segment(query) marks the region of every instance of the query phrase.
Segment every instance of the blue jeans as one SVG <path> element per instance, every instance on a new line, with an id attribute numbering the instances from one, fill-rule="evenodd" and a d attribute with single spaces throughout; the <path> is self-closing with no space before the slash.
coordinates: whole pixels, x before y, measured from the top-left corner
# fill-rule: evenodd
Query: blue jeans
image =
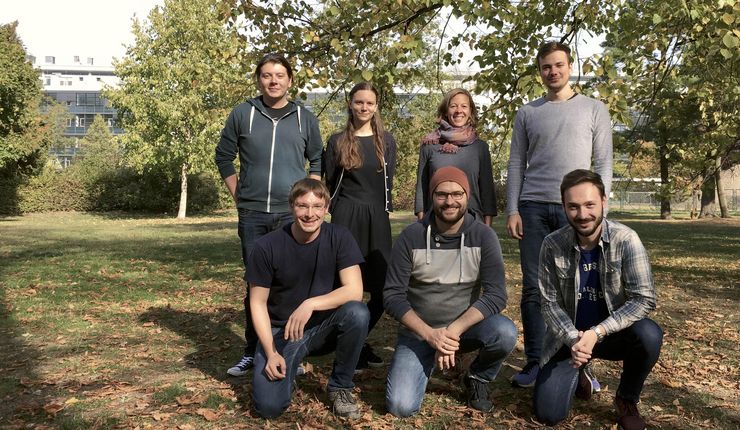
<path id="1" fill-rule="evenodd" d="M 426 342 L 411 335 L 399 334 L 387 379 L 386 396 L 387 411 L 396 416 L 407 417 L 416 413 L 420 408 L 428 381 L 435 366 L 435 349 Z M 479 350 L 479 354 L 470 366 L 469 373 L 477 378 L 489 382 L 495 378 L 504 360 L 510 353 L 516 344 L 517 332 L 515 324 L 506 317 L 498 314 L 490 316 L 468 329 L 461 337 L 460 352 Z"/>
<path id="2" fill-rule="evenodd" d="M 544 203 L 529 201 L 522 201 L 519 205 L 519 213 L 522 219 L 523 237 L 519 242 L 521 267 L 523 278 L 523 285 L 521 303 L 521 312 L 524 336 L 524 348 L 528 363 L 538 363 L 540 358 L 546 327 L 541 312 L 540 303 L 541 299 L 538 284 L 539 255 L 542 243 L 547 235 L 568 224 L 561 204 Z"/>
<path id="3" fill-rule="evenodd" d="M 279 228 L 284 225 L 293 221 L 292 213 L 268 213 L 241 208 L 237 210 L 239 215 L 238 224 L 238 234 L 241 241 L 241 246 L 243 263 L 246 271 L 248 257 L 250 253 L 255 241 L 266 234 Z M 258 342 L 256 334 L 252 325 L 248 291 L 247 287 L 244 300 L 245 318 L 245 337 L 246 343 L 244 355 L 253 356 Z"/>
<path id="4" fill-rule="evenodd" d="M 623 361 L 623 369 L 616 395 L 627 400 L 638 402 L 645 381 L 658 359 L 662 345 L 663 331 L 653 320 L 645 318 L 637 321 L 626 329 L 608 336 L 600 343 L 595 346 L 592 352 L 592 357 L 615 361 Z M 569 348 L 564 346 L 545 365 L 538 374 L 534 394 L 534 409 L 537 420 L 552 426 L 566 418 L 571 408 L 573 397 L 577 387 L 579 369 L 571 367 L 569 361 L 571 356 Z"/>
<path id="5" fill-rule="evenodd" d="M 305 330 L 303 338 L 297 341 L 285 341 L 283 327 L 273 327 L 273 337 L 276 348 L 286 362 L 286 376 L 283 380 L 270 381 L 264 372 L 266 357 L 261 344 L 256 348 L 253 377 L 253 403 L 255 411 L 264 418 L 278 417 L 289 405 L 297 367 L 307 355 L 322 355 L 336 350 L 333 370 L 328 382 L 328 391 L 354 388 L 353 377 L 357 362 L 366 337 L 369 318 L 369 311 L 364 303 L 357 301 L 350 301 L 341 306 L 316 325 Z"/>

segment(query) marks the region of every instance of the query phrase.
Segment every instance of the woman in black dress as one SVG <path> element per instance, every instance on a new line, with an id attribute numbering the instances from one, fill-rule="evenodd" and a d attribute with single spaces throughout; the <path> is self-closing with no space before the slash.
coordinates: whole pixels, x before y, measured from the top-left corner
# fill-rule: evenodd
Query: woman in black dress
<path id="1" fill-rule="evenodd" d="M 383 314 L 383 289 L 392 243 L 389 213 L 392 209 L 391 191 L 396 162 L 396 141 L 383 127 L 378 108 L 378 92 L 370 83 L 364 82 L 354 86 L 349 93 L 348 118 L 344 130 L 331 136 L 322 158 L 327 184 L 332 196 L 330 211 L 332 215 L 332 222 L 347 227 L 356 239 L 365 259 L 361 266 L 364 288 L 370 295 L 368 306 L 371 315 L 369 331 L 373 328 Z M 383 366 L 383 360 L 374 353 L 367 342 L 363 348 L 357 368 Z"/>

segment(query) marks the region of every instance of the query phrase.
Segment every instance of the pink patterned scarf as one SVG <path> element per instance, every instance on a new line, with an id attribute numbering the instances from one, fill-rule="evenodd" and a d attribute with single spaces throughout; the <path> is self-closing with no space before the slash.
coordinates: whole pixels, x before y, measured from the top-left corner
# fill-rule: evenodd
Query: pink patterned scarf
<path id="1" fill-rule="evenodd" d="M 458 152 L 459 147 L 470 145 L 477 139 L 477 134 L 471 125 L 466 125 L 462 127 L 454 127 L 444 120 L 440 120 L 438 129 L 426 135 L 422 140 L 422 145 L 442 143 L 442 147 L 439 152 L 454 154 Z"/>

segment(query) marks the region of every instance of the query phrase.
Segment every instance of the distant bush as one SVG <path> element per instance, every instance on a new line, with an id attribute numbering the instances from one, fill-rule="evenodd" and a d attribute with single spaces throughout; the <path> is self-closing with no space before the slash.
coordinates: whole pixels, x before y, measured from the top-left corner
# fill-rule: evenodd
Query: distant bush
<path id="1" fill-rule="evenodd" d="M 116 211 L 139 212 L 176 212 L 179 201 L 180 187 L 179 182 L 168 181 L 163 173 L 154 171 L 139 173 L 130 168 L 120 167 L 93 174 L 90 169 L 74 165 L 64 170 L 59 171 L 50 164 L 38 175 L 27 179 L 7 178 L 0 179 L 0 214 L 13 214 L 58 211 Z M 188 213 L 201 213 L 234 206 L 231 199 L 217 174 L 204 173 L 197 175 L 191 175 L 188 182 Z"/>

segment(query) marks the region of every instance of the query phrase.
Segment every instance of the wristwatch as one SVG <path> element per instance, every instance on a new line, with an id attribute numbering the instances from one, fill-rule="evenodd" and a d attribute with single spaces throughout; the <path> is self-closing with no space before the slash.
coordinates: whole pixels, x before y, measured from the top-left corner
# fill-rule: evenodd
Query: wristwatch
<path id="1" fill-rule="evenodd" d="M 604 333 L 600 330 L 598 325 L 590 327 L 590 330 L 594 331 L 597 337 L 597 343 L 599 343 L 603 341 L 604 337 Z"/>

